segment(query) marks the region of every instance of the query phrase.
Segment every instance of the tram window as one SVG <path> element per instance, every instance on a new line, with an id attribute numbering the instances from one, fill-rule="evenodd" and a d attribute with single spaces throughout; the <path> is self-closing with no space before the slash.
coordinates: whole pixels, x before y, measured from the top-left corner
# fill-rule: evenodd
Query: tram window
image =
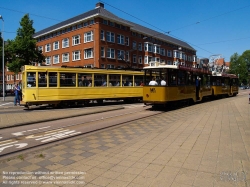
<path id="1" fill-rule="evenodd" d="M 92 74 L 83 73 L 85 74 L 80 73 L 79 75 L 78 73 L 78 86 L 81 87 L 91 87 L 92 85 Z"/>
<path id="2" fill-rule="evenodd" d="M 123 86 L 133 86 L 133 76 L 129 75 L 123 75 Z"/>
<path id="3" fill-rule="evenodd" d="M 176 85 L 176 76 L 175 75 L 171 75 L 170 78 L 170 84 L 172 85 Z"/>
<path id="4" fill-rule="evenodd" d="M 76 74 L 74 73 L 60 73 L 60 87 L 76 87 Z"/>
<path id="5" fill-rule="evenodd" d="M 178 85 L 185 85 L 185 72 L 181 71 L 179 71 L 178 74 Z"/>
<path id="6" fill-rule="evenodd" d="M 94 77 L 94 86 L 97 87 L 101 86 L 106 87 L 107 87 L 107 75 L 105 74 L 95 74 Z"/>
<path id="7" fill-rule="evenodd" d="M 192 74 L 191 76 L 190 72 L 188 72 L 187 77 L 187 85 L 192 85 Z"/>
<path id="8" fill-rule="evenodd" d="M 115 74 L 117 75 L 112 75 L 114 74 L 110 75 L 109 76 L 109 86 L 120 86 L 121 84 L 121 75 Z"/>
<path id="9" fill-rule="evenodd" d="M 216 85 L 219 86 L 221 86 L 221 80 L 219 79 L 216 80 Z"/>
<path id="10" fill-rule="evenodd" d="M 36 87 L 36 72 L 28 72 L 27 75 L 27 87 Z"/>
<path id="11" fill-rule="evenodd" d="M 49 87 L 57 87 L 57 73 L 55 72 L 49 72 Z"/>
<path id="12" fill-rule="evenodd" d="M 135 86 L 144 86 L 143 80 L 143 76 L 139 76 L 135 75 L 134 78 L 135 82 Z"/>
<path id="13" fill-rule="evenodd" d="M 47 87 L 47 74 L 44 72 L 38 72 L 38 87 Z"/>

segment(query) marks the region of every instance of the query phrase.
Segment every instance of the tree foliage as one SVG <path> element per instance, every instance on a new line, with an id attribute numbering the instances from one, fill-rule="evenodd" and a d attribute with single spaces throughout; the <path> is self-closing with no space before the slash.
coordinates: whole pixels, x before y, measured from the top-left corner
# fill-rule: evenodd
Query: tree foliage
<path id="1" fill-rule="evenodd" d="M 250 50 L 246 50 L 242 55 L 237 55 L 239 54 L 235 53 L 230 57 L 230 73 L 231 73 L 235 74 L 239 76 L 239 81 L 240 85 L 241 83 L 245 85 L 249 83 L 249 79 L 250 63 Z"/>
<path id="2" fill-rule="evenodd" d="M 33 22 L 34 21 L 30 20 L 28 13 L 21 19 L 20 24 L 21 27 L 17 29 L 17 35 L 14 40 L 10 40 L 5 43 L 7 43 L 6 48 L 6 57 L 8 61 L 7 65 L 10 71 L 14 72 L 16 75 L 20 70 L 20 68 L 24 65 L 28 65 L 32 63 L 32 62 L 36 62 L 40 63 L 44 61 L 44 57 L 41 51 L 40 52 L 36 46 L 36 40 L 32 37 L 35 32 L 35 30 L 33 27 Z"/>

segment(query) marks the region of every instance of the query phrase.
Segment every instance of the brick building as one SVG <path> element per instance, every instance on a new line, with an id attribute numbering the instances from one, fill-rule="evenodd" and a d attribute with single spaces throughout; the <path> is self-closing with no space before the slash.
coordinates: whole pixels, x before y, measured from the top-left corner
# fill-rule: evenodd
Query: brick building
<path id="1" fill-rule="evenodd" d="M 188 66 L 196 65 L 196 50 L 187 43 L 177 39 L 121 18 L 106 10 L 103 3 L 97 3 L 94 9 L 39 31 L 34 34 L 34 38 L 37 39 L 37 45 L 46 57 L 46 63 L 37 65 L 60 66 L 80 66 L 102 68 L 124 68 L 126 67 L 141 68 L 148 65 L 150 61 L 156 61 L 167 64 L 174 64 L 179 63 Z M 20 74 L 18 78 L 20 80 Z"/>

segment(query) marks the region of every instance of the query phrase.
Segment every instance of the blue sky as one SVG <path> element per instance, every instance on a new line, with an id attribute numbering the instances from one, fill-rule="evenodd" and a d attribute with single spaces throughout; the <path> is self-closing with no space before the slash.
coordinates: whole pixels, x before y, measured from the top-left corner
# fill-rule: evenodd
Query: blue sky
<path id="1" fill-rule="evenodd" d="M 163 33 L 170 31 L 169 35 L 186 42 L 196 49 L 198 58 L 209 58 L 211 55 L 220 54 L 224 57 L 226 61 L 230 61 L 230 56 L 237 52 L 240 56 L 246 50 L 250 50 L 250 0 L 244 0 L 170 0 L 106 0 L 100 2 L 104 3 L 105 9 L 124 19 L 134 22 Z M 20 21 L 24 14 L 29 13 L 30 17 L 34 22 L 33 26 L 37 32 L 50 26 L 93 9 L 98 0 L 76 0 L 72 1 L 66 0 L 44 0 L 40 1 L 36 0 L 0 0 L 0 15 L 4 17 L 4 39 L 14 39 L 16 35 L 16 31 L 20 26 Z M 3 28 L 3 24 L 1 23 L 1 31 Z"/>

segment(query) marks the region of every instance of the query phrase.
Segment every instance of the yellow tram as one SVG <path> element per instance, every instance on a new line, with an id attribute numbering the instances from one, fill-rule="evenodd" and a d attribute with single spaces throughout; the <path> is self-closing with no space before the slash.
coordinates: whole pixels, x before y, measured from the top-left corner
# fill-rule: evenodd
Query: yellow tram
<path id="1" fill-rule="evenodd" d="M 145 104 L 158 105 L 165 105 L 169 102 L 176 101 L 185 101 L 189 103 L 194 103 L 213 96 L 224 95 L 232 96 L 238 94 L 238 77 L 234 75 L 223 74 L 220 76 L 213 76 L 211 71 L 204 69 L 183 66 L 181 65 L 162 65 L 157 62 L 151 62 L 148 67 L 144 67 L 145 77 L 146 75 L 143 90 L 143 101 Z M 156 83 L 154 85 L 150 84 L 150 80 L 154 79 Z M 217 85 L 213 84 L 219 79 L 221 83 Z M 150 77 L 150 79 L 147 78 Z"/>
<path id="2" fill-rule="evenodd" d="M 64 105 L 86 104 L 94 100 L 101 104 L 104 100 L 120 100 L 131 101 L 142 100 L 143 90 L 142 86 L 143 80 L 143 72 L 141 71 L 124 70 L 104 69 L 79 68 L 71 67 L 47 66 L 31 66 L 27 65 L 22 68 L 22 98 L 21 105 L 28 107 L 32 105 L 37 105 L 48 104 L 53 106 Z"/>

